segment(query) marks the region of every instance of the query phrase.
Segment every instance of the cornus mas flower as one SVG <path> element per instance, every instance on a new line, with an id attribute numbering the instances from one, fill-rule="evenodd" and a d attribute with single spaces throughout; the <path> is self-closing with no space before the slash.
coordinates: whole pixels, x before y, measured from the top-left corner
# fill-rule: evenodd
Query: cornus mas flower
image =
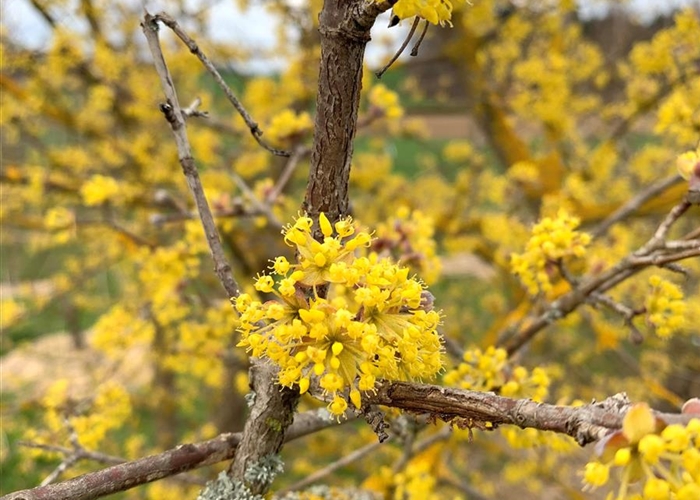
<path id="1" fill-rule="evenodd" d="M 451 25 L 451 18 L 454 7 L 464 4 L 466 0 L 400 0 L 393 6 L 393 14 L 402 19 L 411 18 L 415 16 L 419 16 L 433 24 L 438 24 L 443 25 L 446 23 Z"/>
<path id="2" fill-rule="evenodd" d="M 240 315 L 241 346 L 257 357 L 266 357 L 280 367 L 279 384 L 290 387 L 296 385 L 302 394 L 308 391 L 312 378 L 316 378 L 321 388 L 332 399 L 328 409 L 335 415 L 342 415 L 348 407 L 345 394 L 357 408 L 361 406 L 361 391 L 373 390 L 376 380 L 417 380 L 434 376 L 442 367 L 440 338 L 436 330 L 440 317 L 432 308 L 431 296 L 420 281 L 408 276 L 408 270 L 376 255 L 358 256 L 359 250 L 369 247 L 372 238 L 367 232 L 357 232 L 350 218 L 332 224 L 323 213 L 318 222 L 324 239 L 321 243 L 313 238 L 312 219 L 302 216 L 284 230 L 284 241 L 296 249 L 299 264 L 291 264 L 283 257 L 276 258 L 271 267 L 271 274 L 258 277 L 255 287 L 258 291 L 275 295 L 275 299 L 263 303 L 246 294 L 239 295 L 234 304 Z M 329 290 L 328 297 L 318 296 L 321 286 Z"/>
<path id="3" fill-rule="evenodd" d="M 583 477 L 587 490 L 603 486 L 608 482 L 611 473 L 618 475 L 621 479 L 617 494 L 610 493 L 607 498 L 624 499 L 630 498 L 691 500 L 700 498 L 700 419 L 691 420 L 687 426 L 676 424 L 667 425 L 660 419 L 654 416 L 648 405 L 641 403 L 633 406 L 625 416 L 621 430 L 611 434 L 597 444 L 598 459 L 587 464 Z M 682 413 L 693 413 L 685 405 Z M 632 491 L 641 489 L 641 495 Z"/>
<path id="4" fill-rule="evenodd" d="M 561 209 L 555 218 L 546 217 L 533 227 L 532 235 L 526 246 L 525 252 L 521 254 L 512 254 L 511 259 L 511 271 L 517 275 L 524 286 L 531 295 L 550 292 L 553 288 L 548 271 L 548 266 L 567 257 L 582 257 L 590 240 L 590 235 L 576 231 L 580 222 L 578 218 L 571 216 Z"/>

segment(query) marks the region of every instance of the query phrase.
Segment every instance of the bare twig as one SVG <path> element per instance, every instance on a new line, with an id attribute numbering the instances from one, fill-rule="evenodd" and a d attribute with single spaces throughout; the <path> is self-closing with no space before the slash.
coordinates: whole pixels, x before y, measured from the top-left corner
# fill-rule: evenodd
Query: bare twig
<path id="1" fill-rule="evenodd" d="M 637 251 L 633 254 L 636 256 L 646 255 L 659 248 L 662 244 L 672 225 L 691 207 L 691 203 L 686 198 L 683 201 L 672 208 L 663 221 L 658 227 L 651 239 Z"/>
<path id="2" fill-rule="evenodd" d="M 57 25 L 56 21 L 53 16 L 49 13 L 47 9 L 42 3 L 37 0 L 29 0 L 32 5 L 49 25 L 53 28 Z"/>
<path id="3" fill-rule="evenodd" d="M 410 55 L 414 57 L 418 56 L 418 52 L 421 45 L 427 33 L 427 31 L 430 25 L 430 24 L 426 19 L 423 29 L 419 38 L 412 48 Z"/>
<path id="4" fill-rule="evenodd" d="M 83 449 L 81 451 L 81 458 L 105 464 L 120 464 L 127 461 L 123 458 L 89 450 Z M 69 455 L 75 452 L 74 448 L 69 448 L 61 446 L 24 441 L 18 441 L 16 445 L 20 446 L 44 450 L 46 451 L 59 453 L 65 455 Z"/>
<path id="5" fill-rule="evenodd" d="M 242 437 L 241 433 L 225 433 L 207 441 L 191 444 L 185 444 L 159 454 L 115 465 L 98 471 L 85 474 L 62 482 L 20 491 L 1 497 L 0 500 L 84 500 L 98 498 L 198 468 L 227 460 L 232 458 Z M 329 418 L 327 411 L 323 409 L 297 415 L 284 438 L 290 441 L 338 424 L 334 419 Z"/>
<path id="6" fill-rule="evenodd" d="M 401 55 L 407 46 L 413 36 L 418 25 L 420 21 L 420 17 L 416 16 L 414 21 L 406 37 L 401 45 L 394 55 L 387 63 L 382 69 L 381 69 L 374 73 L 379 80 L 382 76 Z"/>
<path id="7" fill-rule="evenodd" d="M 487 500 L 487 498 L 480 493 L 475 488 L 468 484 L 463 481 L 444 476 L 440 476 L 437 481 L 446 485 L 461 491 L 466 494 L 468 499 L 475 500 Z"/>
<path id="8" fill-rule="evenodd" d="M 410 458 L 419 454 L 427 449 L 434 444 L 441 441 L 449 439 L 451 435 L 452 431 L 451 427 L 447 426 L 441 429 L 437 432 L 428 436 L 409 447 L 406 453 L 402 454 L 401 458 L 393 465 L 392 470 L 395 474 L 403 470 Z"/>
<path id="9" fill-rule="evenodd" d="M 639 209 L 646 202 L 664 192 L 684 180 L 679 175 L 675 175 L 661 180 L 648 187 L 628 201 L 609 216 L 589 233 L 595 238 L 599 237 L 606 233 L 613 225 L 624 219 Z"/>
<path id="10" fill-rule="evenodd" d="M 577 407 L 560 406 L 538 403 L 528 399 L 512 399 L 485 392 L 470 391 L 425 384 L 401 382 L 379 382 L 375 392 L 366 393 L 363 397 L 366 405 L 384 405 L 431 416 L 461 427 L 484 427 L 485 422 L 491 423 L 490 428 L 507 425 L 551 431 L 573 436 L 581 446 L 595 441 L 620 428 L 630 403 L 624 394 L 619 394 L 600 402 Z M 243 437 L 240 433 L 227 433 L 207 441 L 179 446 L 166 452 L 83 475 L 63 482 L 22 491 L 4 496 L 0 500 L 78 500 L 93 499 L 232 458 Z M 284 438 L 288 441 L 337 424 L 329 418 L 326 409 L 298 415 Z M 686 424 L 697 415 L 689 414 L 654 413 L 667 424 Z M 423 441 L 430 446 L 432 436 Z"/>
<path id="11" fill-rule="evenodd" d="M 54 482 L 60 475 L 79 461 L 80 457 L 75 454 L 70 454 L 62 460 L 62 461 L 40 484 L 40 486 L 46 486 Z"/>
<path id="12" fill-rule="evenodd" d="M 167 103 L 161 107 L 170 125 L 176 140 L 179 160 L 196 204 L 215 266 L 215 271 L 229 298 L 237 297 L 239 293 L 239 286 L 233 276 L 230 265 L 225 256 L 216 225 L 206 198 L 192 154 L 186 131 L 185 121 L 170 74 L 165 61 L 159 41 L 158 32 L 157 18 L 146 13 L 142 25 L 143 31 L 154 59 L 154 63 L 167 99 Z"/>
<path id="13" fill-rule="evenodd" d="M 639 249 L 625 257 L 613 267 L 596 275 L 580 280 L 579 284 L 571 291 L 558 298 L 547 306 L 543 313 L 529 321 L 524 328 L 505 340 L 499 341 L 511 355 L 528 342 L 539 332 L 556 320 L 568 315 L 585 302 L 595 293 L 601 294 L 637 273 L 650 266 L 665 266 L 669 264 L 700 255 L 700 249 L 695 246 L 689 249 L 680 250 L 673 253 L 666 253 L 664 244 L 665 238 L 673 224 L 691 207 L 691 203 L 686 199 L 674 206 L 657 228 L 653 236 Z M 503 333 L 499 338 L 506 339 Z"/>
<path id="14" fill-rule="evenodd" d="M 200 111 L 199 108 L 202 102 L 200 98 L 196 97 L 190 104 L 187 108 L 183 108 L 183 112 L 184 116 L 188 118 L 191 117 L 195 117 L 208 118 L 209 115 L 207 111 Z"/>
<path id="15" fill-rule="evenodd" d="M 356 11 L 353 16 L 353 21 L 359 26 L 363 28 L 371 28 L 378 16 L 392 8 L 398 0 L 383 0 L 376 2 L 365 2 L 359 3 Z"/>
<path id="16" fill-rule="evenodd" d="M 259 200 L 255 194 L 240 176 L 234 172 L 230 174 L 239 188 L 248 198 L 254 206 L 257 211 L 265 216 L 273 226 L 281 229 L 283 226 L 282 222 L 274 215 L 269 205 Z"/>
<path id="17" fill-rule="evenodd" d="M 178 37 L 201 62 L 214 79 L 231 103 L 238 112 L 245 122 L 255 140 L 266 150 L 277 156 L 282 156 L 286 157 L 290 156 L 290 152 L 274 148 L 262 139 L 263 132 L 234 94 L 214 65 L 201 50 L 198 45 L 180 26 L 177 21 L 166 13 L 162 12 L 154 16 L 149 16 L 152 25 L 160 21 L 173 31 Z"/>
<path id="18" fill-rule="evenodd" d="M 295 171 L 301 159 L 310 153 L 310 148 L 300 146 L 295 148 L 292 154 L 286 164 L 283 171 L 278 179 L 276 184 L 266 197 L 266 201 L 268 205 L 272 205 L 281 194 Z"/>
<path id="19" fill-rule="evenodd" d="M 155 243 L 151 242 L 135 233 L 132 232 L 125 228 L 115 221 L 110 218 L 105 219 L 76 219 L 76 223 L 78 227 L 92 225 L 104 226 L 123 236 L 138 246 L 145 246 L 152 249 L 157 246 Z"/>
<path id="20" fill-rule="evenodd" d="M 266 212 L 255 209 L 245 208 L 241 199 L 234 199 L 233 208 L 226 210 L 218 211 L 212 214 L 216 218 L 253 217 L 262 215 L 266 215 Z M 184 213 L 174 213 L 166 214 L 160 213 L 154 214 L 149 218 L 151 224 L 159 225 L 186 220 L 194 219 L 198 218 L 198 214 L 194 212 L 186 212 Z"/>
<path id="21" fill-rule="evenodd" d="M 276 496 L 282 496 L 288 492 L 301 490 L 331 474 L 341 468 L 351 464 L 359 460 L 378 449 L 384 443 L 378 442 L 372 442 L 360 448 L 316 471 L 305 478 L 275 493 Z"/>

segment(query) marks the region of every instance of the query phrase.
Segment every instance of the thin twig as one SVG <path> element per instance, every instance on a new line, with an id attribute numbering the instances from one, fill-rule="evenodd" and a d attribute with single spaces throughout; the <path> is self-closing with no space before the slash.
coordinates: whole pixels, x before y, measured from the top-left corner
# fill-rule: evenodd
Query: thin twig
<path id="1" fill-rule="evenodd" d="M 238 296 L 240 287 L 233 276 L 230 265 L 226 258 L 214 219 L 211 212 L 191 151 L 190 143 L 187 136 L 185 121 L 170 74 L 163 55 L 158 36 L 158 26 L 156 17 L 146 13 L 142 25 L 143 31 L 147 39 L 162 86 L 168 102 L 161 107 L 170 125 L 176 140 L 179 160 L 196 204 L 215 266 L 215 271 L 229 298 L 234 298 Z"/>
<path id="2" fill-rule="evenodd" d="M 420 19 L 417 15 L 407 35 L 402 44 L 394 55 L 384 67 L 380 70 L 374 73 L 380 80 L 382 76 L 400 56 L 403 52 L 407 46 L 413 36 L 420 21 Z"/>
<path id="3" fill-rule="evenodd" d="M 123 458 L 106 454 L 100 452 L 90 451 L 83 448 L 81 451 L 81 458 L 101 463 L 117 465 L 127 461 Z M 19 446 L 59 453 L 65 455 L 69 455 L 75 452 L 74 449 L 61 446 L 24 441 L 18 441 L 17 444 Z"/>
<path id="4" fill-rule="evenodd" d="M 426 20 L 424 24 L 424 26 L 420 36 L 416 43 L 414 45 L 411 51 L 410 56 L 414 57 L 418 56 L 418 52 L 421 45 L 427 33 L 430 23 Z"/>
<path id="5" fill-rule="evenodd" d="M 159 454 L 119 464 L 61 482 L 20 491 L 3 496 L 0 500 L 38 500 L 42 499 L 61 500 L 85 500 L 98 498 L 129 489 L 198 468 L 231 459 L 235 453 L 243 433 L 224 433 L 210 440 L 189 444 L 184 444 Z M 323 409 L 297 414 L 285 437 L 285 441 L 291 441 L 327 428 L 353 421 L 352 417 L 340 422 L 328 417 L 327 410 Z"/>
<path id="6" fill-rule="evenodd" d="M 585 302 L 595 293 L 603 293 L 649 266 L 665 266 L 669 264 L 700 255 L 700 248 L 692 248 L 670 253 L 663 252 L 665 238 L 673 225 L 691 206 L 689 200 L 685 199 L 678 204 L 674 206 L 657 228 L 653 236 L 639 249 L 625 257 L 614 266 L 596 275 L 580 280 L 580 284 L 570 291 L 549 304 L 540 315 L 527 322 L 524 328 L 508 338 L 503 333 L 498 337 L 505 340 L 499 341 L 511 355 L 531 340 L 535 335 L 558 319 L 565 317 Z"/>
<path id="7" fill-rule="evenodd" d="M 266 217 L 272 225 L 280 229 L 284 226 L 282 223 L 273 213 L 269 205 L 259 200 L 255 194 L 247 185 L 243 179 L 239 175 L 232 171 L 231 175 L 241 191 L 250 199 L 256 209 Z"/>
<path id="8" fill-rule="evenodd" d="M 104 226 L 123 236 L 138 246 L 144 246 L 152 249 L 156 247 L 156 244 L 128 230 L 116 222 L 110 219 L 76 219 L 75 223 L 79 227 L 93 225 Z"/>
<path id="9" fill-rule="evenodd" d="M 281 194 L 289 181 L 296 170 L 299 163 L 302 158 L 310 153 L 310 148 L 300 146 L 295 148 L 292 154 L 286 164 L 283 171 L 278 179 L 276 184 L 268 194 L 266 198 L 266 203 L 270 205 L 274 204 L 277 199 Z"/>
<path id="10" fill-rule="evenodd" d="M 198 109 L 202 102 L 200 97 L 196 97 L 193 101 L 189 106 L 183 109 L 183 113 L 187 118 L 191 117 L 195 117 L 208 118 L 209 116 L 208 111 L 201 111 Z"/>
<path id="11" fill-rule="evenodd" d="M 299 491 L 333 473 L 337 470 L 359 460 L 378 449 L 384 443 L 378 442 L 373 442 L 362 447 L 316 471 L 305 478 L 277 492 L 275 496 L 281 496 L 292 491 Z"/>
<path id="12" fill-rule="evenodd" d="M 375 2 L 363 2 L 359 3 L 358 10 L 352 15 L 352 21 L 362 28 L 371 28 L 379 15 L 387 11 L 393 7 L 398 0 L 382 0 Z"/>
<path id="13" fill-rule="evenodd" d="M 408 452 L 403 454 L 399 460 L 393 465 L 392 470 L 394 474 L 396 474 L 402 471 L 410 459 L 424 451 L 434 444 L 447 439 L 451 436 L 452 430 L 450 426 L 445 426 L 437 432 L 428 436 L 409 447 Z"/>
<path id="14" fill-rule="evenodd" d="M 625 322 L 629 322 L 636 316 L 643 314 L 643 311 L 633 309 L 626 305 L 616 301 L 610 297 L 601 293 L 593 293 L 591 296 L 591 300 L 607 307 L 624 318 Z"/>
<path id="15" fill-rule="evenodd" d="M 663 250 L 682 250 L 687 249 L 700 248 L 700 239 L 691 239 L 687 240 L 673 240 L 664 242 Z"/>
<path id="16" fill-rule="evenodd" d="M 80 457 L 75 454 L 71 454 L 64 459 L 40 484 L 40 486 L 46 486 L 52 483 L 64 472 L 78 462 Z"/>
<path id="17" fill-rule="evenodd" d="M 590 232 L 593 238 L 599 237 L 606 233 L 613 225 L 619 222 L 638 210 L 643 204 L 674 186 L 682 181 L 681 175 L 675 175 L 661 180 L 648 187 L 628 201 L 609 216 Z"/>
<path id="18" fill-rule="evenodd" d="M 444 476 L 440 476 L 438 479 L 438 483 L 442 483 L 466 494 L 468 499 L 475 500 L 487 500 L 487 498 L 478 492 L 475 488 L 468 484 L 463 481 Z"/>
<path id="19" fill-rule="evenodd" d="M 686 198 L 684 200 L 672 208 L 662 223 L 658 227 L 651 239 L 634 254 L 636 256 L 646 255 L 655 250 L 661 246 L 672 225 L 691 207 L 691 203 Z"/>
<path id="20" fill-rule="evenodd" d="M 682 239 L 687 240 L 700 238 L 700 227 L 699 227 L 685 235 Z"/>
<path id="21" fill-rule="evenodd" d="M 258 124 L 252 118 L 220 74 L 214 65 L 202 51 L 197 44 L 180 26 L 177 21 L 165 12 L 162 12 L 154 16 L 148 15 L 152 23 L 161 22 L 171 29 L 189 49 L 201 62 L 214 79 L 231 103 L 238 112 L 245 122 L 255 140 L 266 150 L 277 156 L 289 157 L 291 152 L 274 148 L 261 138 L 263 133 Z"/>
<path id="22" fill-rule="evenodd" d="M 266 215 L 266 212 L 255 209 L 245 208 L 241 198 L 236 198 L 233 202 L 233 206 L 231 209 L 214 212 L 213 215 L 216 219 L 224 218 L 247 217 L 256 217 L 262 215 Z M 184 213 L 173 213 L 167 214 L 159 213 L 151 215 L 149 219 L 150 223 L 156 226 L 176 222 L 198 218 L 197 212 L 186 212 Z"/>

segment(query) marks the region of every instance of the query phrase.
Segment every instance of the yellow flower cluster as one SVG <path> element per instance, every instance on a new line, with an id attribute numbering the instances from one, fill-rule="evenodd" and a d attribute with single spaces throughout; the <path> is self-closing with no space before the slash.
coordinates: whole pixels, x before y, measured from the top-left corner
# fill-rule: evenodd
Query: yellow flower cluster
<path id="1" fill-rule="evenodd" d="M 67 242 L 75 233 L 75 216 L 74 212 L 64 207 L 51 207 L 46 212 L 44 219 L 44 225 L 48 230 L 52 232 L 54 243 L 61 244 Z"/>
<path id="2" fill-rule="evenodd" d="M 433 283 L 439 278 L 441 270 L 441 263 L 436 253 L 436 243 L 434 239 L 435 224 L 433 218 L 418 210 L 411 211 L 408 207 L 402 206 L 397 210 L 396 217 L 391 218 L 387 223 L 378 225 L 375 239 L 372 244 L 372 249 L 382 256 L 388 256 L 407 266 L 421 275 L 426 283 Z"/>
<path id="3" fill-rule="evenodd" d="M 103 443 L 109 432 L 121 428 L 127 421 L 132 413 L 132 409 L 129 395 L 125 388 L 116 382 L 107 382 L 101 385 L 94 396 L 89 400 L 80 401 L 72 397 L 70 393 L 69 381 L 65 379 L 58 379 L 48 388 L 41 402 L 46 411 L 44 417 L 47 429 L 43 431 L 30 430 L 25 433 L 25 438 L 32 441 L 51 444 L 57 444 L 63 439 L 67 441 L 72 428 L 76 433 L 79 443 L 89 450 L 98 450 Z M 36 453 L 43 454 L 43 450 Z"/>
<path id="4" fill-rule="evenodd" d="M 509 364 L 506 350 L 490 346 L 484 351 L 478 348 L 466 351 L 463 356 L 464 361 L 445 375 L 444 380 L 446 385 L 458 387 L 462 389 L 480 391 L 492 391 L 496 390 L 502 395 L 508 397 L 528 397 L 536 401 L 541 402 L 547 397 L 551 381 L 545 369 L 537 367 L 530 372 L 522 366 L 513 366 Z"/>
<path id="5" fill-rule="evenodd" d="M 533 228 L 532 235 L 528 242 L 524 253 L 511 255 L 511 271 L 518 276 L 530 295 L 535 295 L 551 291 L 553 287 L 550 278 L 550 271 L 549 267 L 562 259 L 569 256 L 582 257 L 591 239 L 589 235 L 575 230 L 580 222 L 578 218 L 571 216 L 561 209 L 555 218 L 546 217 Z"/>
<path id="6" fill-rule="evenodd" d="M 394 475 L 394 479 L 395 490 L 392 498 L 396 500 L 438 500 L 442 496 L 436 491 L 437 483 L 437 475 L 435 471 L 437 459 L 441 450 L 441 447 L 434 447 L 413 458 L 407 465 L 404 471 Z"/>
<path id="7" fill-rule="evenodd" d="M 360 391 L 372 390 L 377 379 L 396 380 L 413 380 L 433 377 L 441 368 L 441 341 L 436 329 L 441 316 L 424 299 L 424 288 L 421 282 L 408 276 L 408 270 L 371 254 L 367 257 L 356 257 L 355 250 L 371 245 L 371 235 L 365 232 L 356 232 L 351 220 L 344 219 L 332 224 L 323 213 L 318 219 L 323 241 L 313 239 L 312 218 L 301 217 L 284 231 L 284 241 L 295 248 L 300 262 L 294 266 L 283 257 L 276 258 L 272 266 L 272 275 L 259 276 L 254 286 L 259 292 L 275 295 L 277 299 L 262 303 L 243 293 L 236 299 L 235 306 L 240 315 L 241 345 L 257 357 L 267 357 L 280 367 L 279 384 L 290 387 L 297 384 L 302 395 L 308 390 L 312 378 L 316 377 L 323 391 L 333 398 L 328 409 L 335 415 L 342 415 L 347 408 L 345 392 L 356 407 L 361 405 Z M 329 297 L 319 296 L 319 287 L 330 286 Z"/>
<path id="8" fill-rule="evenodd" d="M 391 119 L 403 117 L 404 111 L 400 104 L 398 94 L 380 83 L 372 87 L 369 94 L 369 102 L 371 106 L 379 110 L 383 116 Z"/>
<path id="9" fill-rule="evenodd" d="M 651 288 L 651 292 L 647 294 L 645 302 L 646 314 L 647 323 L 652 326 L 659 337 L 666 338 L 670 336 L 673 332 L 683 327 L 685 322 L 685 315 L 687 307 L 683 293 L 678 286 L 664 279 L 657 275 L 652 275 L 649 280 L 649 284 Z"/>
<path id="10" fill-rule="evenodd" d="M 274 116 L 271 120 L 269 125 L 265 130 L 266 135 L 272 143 L 279 145 L 283 145 L 289 141 L 311 130 L 313 126 L 313 123 L 310 116 L 307 112 L 297 113 L 289 109 L 285 110 Z"/>
<path id="11" fill-rule="evenodd" d="M 400 0 L 393 6 L 393 14 L 402 19 L 411 18 L 415 16 L 419 16 L 433 24 L 438 24 L 443 25 L 446 23 L 452 25 L 450 21 L 454 7 L 462 5 L 466 0 Z"/>
<path id="12" fill-rule="evenodd" d="M 610 435 L 600 442 L 598 447 L 599 455 L 598 459 L 587 464 L 583 476 L 585 487 L 591 489 L 603 486 L 608 483 L 611 470 L 618 468 L 620 472 L 621 483 L 615 499 L 684 500 L 694 500 L 700 497 L 700 419 L 691 420 L 686 427 L 679 424 L 666 425 L 654 416 L 648 405 L 642 403 L 633 406 L 625 416 L 622 429 Z M 632 492 L 630 486 L 643 480 L 642 494 Z"/>
<path id="13" fill-rule="evenodd" d="M 100 205 L 113 198 L 119 193 L 120 189 L 119 185 L 115 179 L 111 177 L 100 175 L 94 175 L 82 185 L 80 192 L 84 204 L 88 206 L 93 206 Z"/>
<path id="14" fill-rule="evenodd" d="M 452 140 L 446 144 L 442 151 L 442 155 L 445 160 L 455 163 L 460 163 L 465 162 L 475 155 L 475 151 L 471 143 L 465 140 Z"/>

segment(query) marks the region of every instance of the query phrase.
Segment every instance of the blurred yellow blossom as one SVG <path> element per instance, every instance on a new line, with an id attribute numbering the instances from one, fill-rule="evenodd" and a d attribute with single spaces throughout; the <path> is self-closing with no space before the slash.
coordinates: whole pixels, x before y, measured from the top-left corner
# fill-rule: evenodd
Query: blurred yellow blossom
<path id="1" fill-rule="evenodd" d="M 97 174 L 94 175 L 81 186 L 80 192 L 85 205 L 90 206 L 100 205 L 116 196 L 120 190 L 119 184 L 114 178 Z"/>

